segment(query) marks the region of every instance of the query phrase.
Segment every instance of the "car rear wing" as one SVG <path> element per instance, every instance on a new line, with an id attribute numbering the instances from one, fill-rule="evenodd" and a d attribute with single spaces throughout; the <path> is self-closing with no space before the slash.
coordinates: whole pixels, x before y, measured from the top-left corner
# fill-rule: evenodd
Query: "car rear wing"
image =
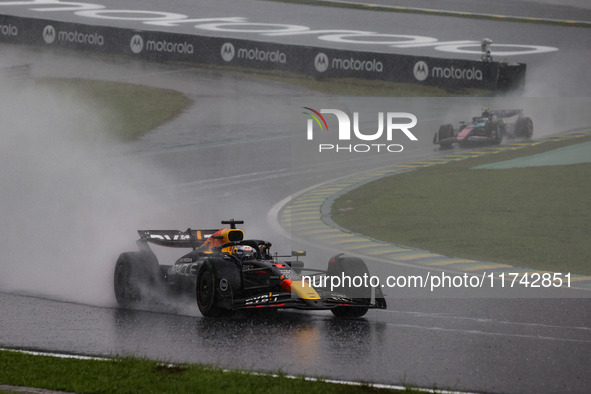
<path id="1" fill-rule="evenodd" d="M 504 109 L 502 110 L 494 110 L 490 111 L 491 114 L 496 116 L 499 118 L 505 118 L 514 116 L 522 114 L 523 110 L 524 109 Z"/>
<path id="2" fill-rule="evenodd" d="M 236 224 L 242 224 L 245 222 L 237 220 L 232 219 L 220 222 L 223 224 L 229 224 L 231 228 L 215 229 L 199 229 L 197 230 L 189 228 L 185 231 L 175 230 L 137 230 L 140 237 L 137 243 L 140 250 L 149 251 L 148 243 L 150 243 L 161 246 L 180 248 L 198 248 L 205 244 L 208 240 L 219 240 L 216 242 L 221 244 L 236 241 L 241 241 L 245 238 L 242 230 L 236 228 Z"/>
<path id="3" fill-rule="evenodd" d="M 175 230 L 137 230 L 140 237 L 138 241 L 143 243 L 147 242 L 161 246 L 183 248 L 198 248 L 216 233 L 220 231 L 220 229 L 193 230 L 189 228 L 185 231 Z"/>

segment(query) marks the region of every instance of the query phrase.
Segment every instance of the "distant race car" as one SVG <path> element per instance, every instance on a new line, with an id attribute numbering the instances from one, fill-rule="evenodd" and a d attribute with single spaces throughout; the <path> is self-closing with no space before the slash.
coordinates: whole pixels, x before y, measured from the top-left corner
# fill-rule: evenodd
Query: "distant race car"
<path id="1" fill-rule="evenodd" d="M 221 221 L 231 227 L 217 230 L 139 230 L 138 251 L 122 253 L 117 260 L 114 272 L 114 291 L 118 304 L 125 308 L 132 308 L 142 304 L 186 296 L 196 299 L 197 306 L 204 317 L 217 317 L 229 315 L 235 311 L 242 310 L 291 308 L 314 310 L 331 310 L 335 316 L 348 318 L 361 317 L 371 308 L 386 309 L 386 302 L 380 288 L 375 286 L 372 298 L 372 287 L 333 287 L 327 278 L 347 276 L 361 278 L 370 276 L 366 265 L 360 258 L 337 255 L 330 259 L 327 270 L 304 269 L 304 265 L 299 259 L 306 252 L 292 252 L 290 257 L 295 257 L 295 261 L 281 261 L 285 256 L 272 255 L 270 251 L 271 243 L 261 240 L 245 240 L 243 231 L 235 227 L 243 221 Z M 160 265 L 156 256 L 150 247 L 150 243 L 162 246 L 193 249 L 171 265 Z M 312 273 L 305 278 L 315 278 L 305 281 L 301 274 L 303 269 Z"/>
<path id="2" fill-rule="evenodd" d="M 523 110 L 519 109 L 505 110 L 490 110 L 485 108 L 480 116 L 473 117 L 471 123 L 460 122 L 459 127 L 455 129 L 452 124 L 441 125 L 434 136 L 433 143 L 439 145 L 441 149 L 450 149 L 455 142 L 463 147 L 472 145 L 485 144 L 500 144 L 504 138 L 516 139 L 514 138 L 528 139 L 532 137 L 533 133 L 533 123 L 531 118 L 523 116 Z M 508 118 L 516 118 L 511 120 Z"/>

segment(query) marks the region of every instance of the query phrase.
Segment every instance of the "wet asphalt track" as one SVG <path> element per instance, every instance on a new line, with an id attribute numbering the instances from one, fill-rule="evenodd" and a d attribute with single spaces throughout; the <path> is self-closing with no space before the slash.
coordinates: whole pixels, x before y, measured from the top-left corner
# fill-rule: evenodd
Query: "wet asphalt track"
<path id="1" fill-rule="evenodd" d="M 173 361 L 206 362 L 222 366 L 384 383 L 400 383 L 465 390 L 499 392 L 587 392 L 591 386 L 588 376 L 591 348 L 590 307 L 587 299 L 399 299 L 389 296 L 389 310 L 371 312 L 361 321 L 338 321 L 325 313 L 284 312 L 272 317 L 255 317 L 224 322 L 201 319 L 192 304 L 172 309 L 173 313 L 117 310 L 109 301 L 91 307 L 85 297 L 67 296 L 46 291 L 43 298 L 1 293 L 0 345 L 4 346 L 101 355 L 134 354 Z M 175 175 L 167 184 L 153 184 L 156 195 L 172 187 L 177 198 L 170 210 L 170 221 L 181 226 L 205 224 L 209 227 L 230 216 L 247 220 L 246 232 L 272 240 L 279 252 L 296 245 L 272 232 L 263 221 L 270 207 L 287 195 L 333 178 L 395 162 L 403 163 L 438 156 L 430 142 L 432 127 L 448 116 L 449 103 L 422 101 L 415 106 L 426 123 L 418 145 L 408 145 L 405 153 L 394 157 L 377 156 L 358 160 L 336 158 L 323 163 L 302 163 L 292 141 L 294 129 L 285 130 L 286 119 L 280 112 L 319 98 L 316 94 L 275 83 L 262 85 L 249 77 L 159 66 L 79 61 L 76 57 L 43 55 L 17 50 L 20 58 L 32 63 L 33 76 L 90 76 L 179 89 L 197 102 L 187 113 L 137 142 L 114 148 L 110 155 L 149 162 Z M 309 260 L 321 267 L 332 252 L 309 246 Z M 570 129 L 588 125 L 586 115 L 578 111 L 569 125 Z M 557 104 L 567 107 L 567 99 L 557 99 Z M 549 126 L 542 134 L 558 131 Z M 375 263 L 380 271 L 392 269 Z M 135 239 L 130 234 L 129 247 Z M 25 288 L 25 293 L 39 293 Z"/>
<path id="2" fill-rule="evenodd" d="M 450 299 L 436 301 L 414 300 L 390 301 L 389 311 L 370 312 L 365 319 L 354 321 L 335 320 L 330 314 L 285 312 L 275 316 L 228 320 L 208 320 L 193 316 L 103 308 L 6 294 L 0 294 L 3 316 L 13 316 L 12 320 L 3 317 L 1 342 L 17 348 L 48 349 L 64 352 L 105 355 L 135 355 L 175 362 L 205 362 L 223 367 L 307 375 L 348 380 L 403 384 L 486 392 L 588 392 L 588 357 L 591 346 L 588 323 L 588 303 L 578 303 L 573 300 L 467 300 Z"/>

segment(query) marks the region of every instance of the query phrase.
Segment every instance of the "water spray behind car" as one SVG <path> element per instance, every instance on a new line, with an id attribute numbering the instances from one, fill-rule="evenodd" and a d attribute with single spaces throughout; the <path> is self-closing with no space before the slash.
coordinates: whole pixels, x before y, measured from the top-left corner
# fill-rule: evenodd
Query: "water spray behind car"
<path id="1" fill-rule="evenodd" d="M 112 306 L 115 302 L 112 290 L 113 249 L 125 245 L 125 235 L 139 223 L 145 221 L 155 221 L 162 213 L 155 208 L 163 206 L 145 186 L 164 179 L 164 175 L 139 159 L 116 154 L 104 133 L 105 127 L 96 105 L 91 99 L 72 92 L 58 92 L 43 86 L 28 78 L 23 81 L 5 81 L 5 77 L 0 77 L 0 115 L 2 122 L 3 141 L 0 145 L 0 221 L 3 225 L 0 231 L 1 268 L 0 291 L 16 292 L 49 298 L 96 305 Z"/>

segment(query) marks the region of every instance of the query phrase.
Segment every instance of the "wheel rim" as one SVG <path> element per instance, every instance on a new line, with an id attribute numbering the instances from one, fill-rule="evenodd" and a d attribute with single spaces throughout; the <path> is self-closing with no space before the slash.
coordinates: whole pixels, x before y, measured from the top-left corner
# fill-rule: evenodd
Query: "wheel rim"
<path id="1" fill-rule="evenodd" d="M 209 309 L 212 303 L 214 294 L 214 283 L 213 276 L 210 270 L 206 269 L 202 274 L 199 281 L 198 292 L 198 302 L 200 307 L 204 309 Z"/>

